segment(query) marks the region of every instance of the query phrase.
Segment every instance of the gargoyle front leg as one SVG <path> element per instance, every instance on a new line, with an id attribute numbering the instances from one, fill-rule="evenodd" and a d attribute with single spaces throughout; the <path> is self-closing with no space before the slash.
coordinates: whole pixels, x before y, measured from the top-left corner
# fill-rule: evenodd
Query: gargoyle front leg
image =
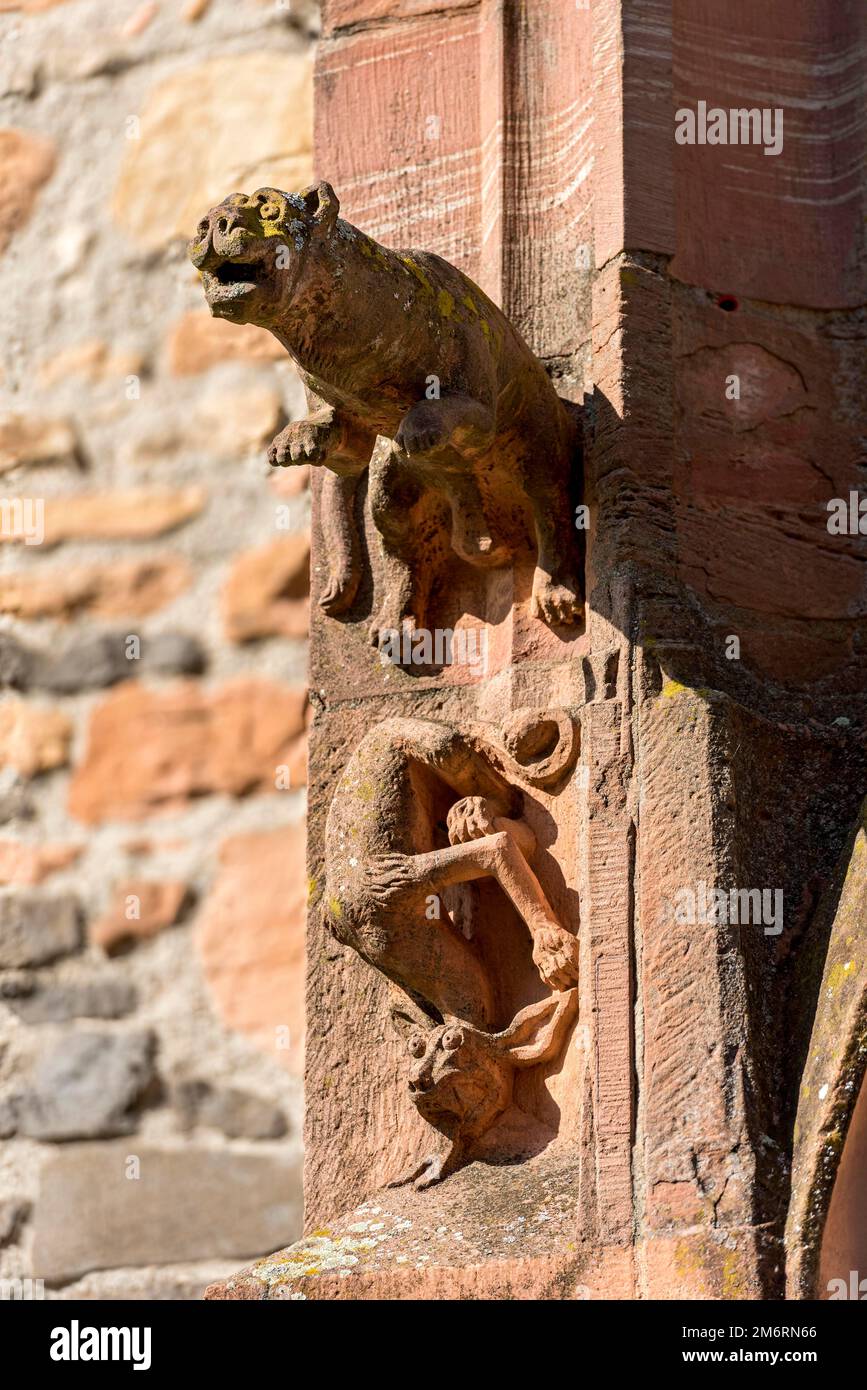
<path id="1" fill-rule="evenodd" d="M 329 574 L 319 594 L 319 605 L 332 617 L 350 609 L 357 592 L 362 570 L 360 543 L 354 512 L 355 496 L 359 480 L 368 465 L 375 438 L 355 420 L 345 417 L 308 391 L 308 404 L 312 411 L 304 420 L 292 422 L 273 439 L 267 456 L 272 466 L 327 465 L 321 493 L 321 521 Z"/>
<path id="2" fill-rule="evenodd" d="M 344 415 L 325 403 L 318 403 L 303 420 L 290 422 L 274 439 L 268 449 L 268 461 L 273 466 L 287 466 L 309 464 L 329 466 L 337 472 L 354 474 L 368 464 L 376 437 L 356 421 Z"/>
<path id="3" fill-rule="evenodd" d="M 578 983 L 579 947 L 577 939 L 560 925 L 535 874 L 526 859 L 518 837 L 510 831 L 512 823 L 496 817 L 494 832 L 414 858 L 414 871 L 428 883 L 430 891 L 436 891 L 450 884 L 485 877 L 493 877 L 510 899 L 530 931 L 533 942 L 533 959 L 544 982 L 556 990 L 565 990 Z"/>

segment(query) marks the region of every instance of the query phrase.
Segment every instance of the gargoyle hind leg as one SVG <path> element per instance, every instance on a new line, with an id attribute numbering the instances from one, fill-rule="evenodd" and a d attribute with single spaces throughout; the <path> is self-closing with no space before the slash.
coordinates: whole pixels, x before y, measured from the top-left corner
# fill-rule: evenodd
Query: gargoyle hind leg
<path id="1" fill-rule="evenodd" d="M 554 989 L 561 990 L 574 986 L 578 977 L 578 940 L 560 925 L 537 878 L 512 833 L 504 829 L 477 839 L 413 857 L 413 873 L 434 892 L 451 884 L 486 877 L 493 877 L 510 899 L 529 929 L 533 942 L 533 958 L 543 980 Z"/>
<path id="2" fill-rule="evenodd" d="M 372 517 L 381 539 L 382 549 L 384 591 L 379 609 L 370 623 L 369 633 L 371 645 L 381 646 L 384 634 L 402 631 L 405 624 L 410 623 L 414 629 L 424 626 L 428 593 L 435 569 L 434 548 L 429 535 L 420 539 L 415 511 L 422 496 L 422 486 L 397 455 L 392 444 L 379 440 L 371 462 L 369 496 Z"/>
<path id="3" fill-rule="evenodd" d="M 339 474 L 326 469 L 323 476 L 320 498 L 321 529 L 324 543 L 323 551 L 328 563 L 328 577 L 319 593 L 319 605 L 332 617 L 348 611 L 354 601 L 360 583 L 362 568 L 360 540 L 355 519 L 355 496 L 363 469 L 353 474 Z"/>
<path id="4" fill-rule="evenodd" d="M 509 548 L 494 544 L 473 468 L 474 460 L 479 459 L 492 444 L 495 432 L 495 417 L 489 406 L 465 394 L 449 393 L 432 400 L 424 399 L 412 406 L 398 428 L 394 443 L 407 466 L 436 477 L 436 487 L 448 498 L 452 515 L 451 543 L 455 553 L 468 562 L 481 567 L 498 567 L 506 563 L 510 556 Z"/>
<path id="5" fill-rule="evenodd" d="M 566 438 L 554 437 L 549 447 L 554 465 L 547 466 L 543 451 L 542 460 L 534 460 L 522 469 L 523 484 L 532 507 L 537 547 L 537 556 L 531 600 L 531 612 L 550 625 L 574 623 L 582 616 L 584 605 L 582 573 L 581 536 L 576 528 L 570 500 L 567 467 L 562 457 L 563 453 L 577 448 L 577 443 Z"/>

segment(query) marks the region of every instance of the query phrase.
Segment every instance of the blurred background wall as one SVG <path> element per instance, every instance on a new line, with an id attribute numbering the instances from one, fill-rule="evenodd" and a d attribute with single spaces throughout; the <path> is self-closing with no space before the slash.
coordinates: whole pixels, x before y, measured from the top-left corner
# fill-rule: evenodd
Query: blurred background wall
<path id="1" fill-rule="evenodd" d="M 270 183 L 295 191 L 311 180 L 311 54 L 318 24 L 315 5 L 298 0 L 0 0 L 0 258 L 3 330 L 0 345 L 0 1156 L 0 1278 L 44 1279 L 46 1296 L 196 1297 L 206 1282 L 293 1239 L 300 1228 L 300 1099 L 303 949 L 308 497 L 303 469 L 270 476 L 264 447 L 284 422 L 303 412 L 300 385 L 279 345 L 262 331 L 211 321 L 183 246 L 200 215 L 228 193 Z"/>

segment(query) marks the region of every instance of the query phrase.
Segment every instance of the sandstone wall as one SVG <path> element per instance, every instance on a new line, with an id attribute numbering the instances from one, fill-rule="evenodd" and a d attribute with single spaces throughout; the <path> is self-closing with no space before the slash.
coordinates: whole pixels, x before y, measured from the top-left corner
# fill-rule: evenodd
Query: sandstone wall
<path id="1" fill-rule="evenodd" d="M 0 135 L 0 229 L 4 330 L 0 347 L 0 678 L 0 1277 L 44 1279 L 47 1295 L 195 1296 L 207 1279 L 294 1237 L 299 1226 L 307 608 L 307 481 L 300 471 L 270 479 L 262 445 L 302 404 L 298 379 L 269 335 L 210 321 L 183 245 L 199 216 L 224 194 L 270 181 L 293 190 L 311 179 L 311 55 L 317 20 L 314 4 L 253 0 L 3 0 Z"/>

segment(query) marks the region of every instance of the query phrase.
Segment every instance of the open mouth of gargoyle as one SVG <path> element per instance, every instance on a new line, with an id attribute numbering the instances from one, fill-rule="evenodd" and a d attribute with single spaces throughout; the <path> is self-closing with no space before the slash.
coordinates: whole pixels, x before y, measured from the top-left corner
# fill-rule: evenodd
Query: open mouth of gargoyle
<path id="1" fill-rule="evenodd" d="M 270 268 L 263 256 L 254 260 L 244 261 L 224 260 L 205 271 L 203 275 L 206 293 L 209 298 L 222 300 L 239 298 L 264 285 L 270 275 Z"/>

